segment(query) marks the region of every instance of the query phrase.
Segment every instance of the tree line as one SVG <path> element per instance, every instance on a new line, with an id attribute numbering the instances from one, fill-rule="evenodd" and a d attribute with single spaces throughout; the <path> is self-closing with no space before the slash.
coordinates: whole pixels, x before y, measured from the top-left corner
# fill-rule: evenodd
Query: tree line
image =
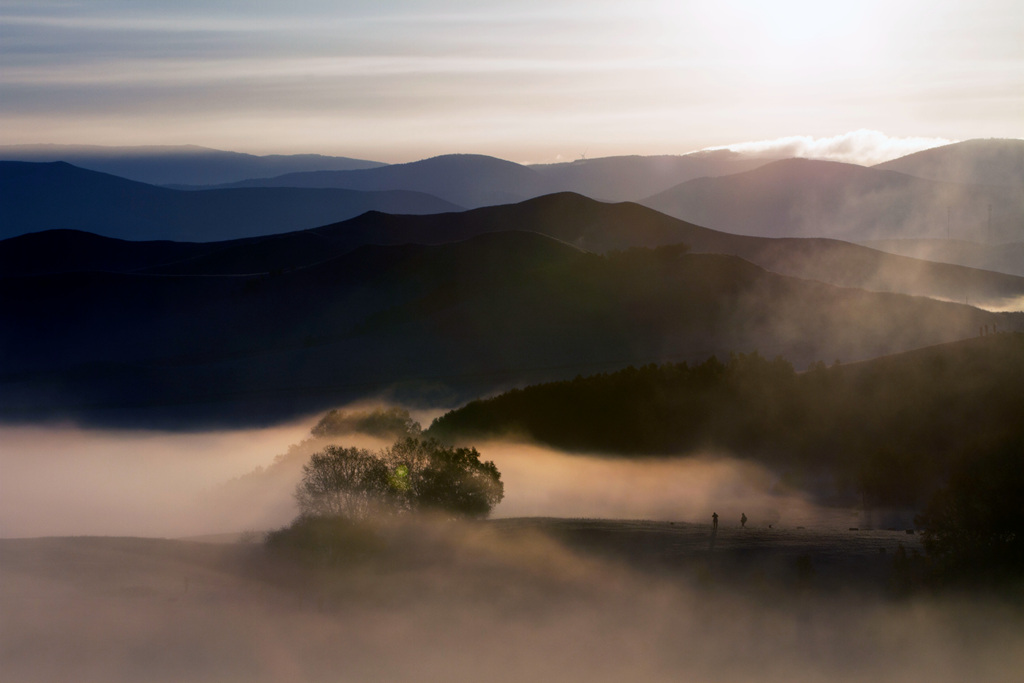
<path id="1" fill-rule="evenodd" d="M 782 358 L 768 359 L 755 352 L 731 354 L 724 362 L 714 357 L 700 364 L 674 363 L 647 366 L 531 386 L 472 402 L 435 420 L 427 433 L 442 439 L 518 436 L 564 450 L 626 455 L 675 455 L 703 449 L 722 451 L 768 464 L 798 484 L 831 474 L 839 493 L 861 496 L 868 504 L 921 506 L 950 476 L 960 461 L 997 449 L 1024 429 L 1024 334 L 1004 334 L 848 366 L 818 362 L 802 373 Z"/>

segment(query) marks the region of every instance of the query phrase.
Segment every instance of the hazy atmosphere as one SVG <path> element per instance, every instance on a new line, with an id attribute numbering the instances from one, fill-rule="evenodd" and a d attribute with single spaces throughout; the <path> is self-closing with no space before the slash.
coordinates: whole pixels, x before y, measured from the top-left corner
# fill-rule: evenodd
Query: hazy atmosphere
<path id="1" fill-rule="evenodd" d="M 455 152 L 483 153 L 519 162 L 541 163 L 626 154 L 682 154 L 708 147 L 750 142 L 749 148 L 874 163 L 956 139 L 1024 136 L 1024 51 L 1020 39 L 1023 8 L 1013 0 L 910 0 L 825 4 L 803 0 L 710 2 L 504 1 L 483 3 L 455 0 L 260 3 L 138 2 L 116 1 L 43 3 L 8 0 L 1 4 L 0 142 L 125 145 L 194 144 L 243 152 L 332 154 L 395 163 Z M 828 142 L 860 130 L 884 132 L 850 137 L 840 144 Z"/>
<path id="2" fill-rule="evenodd" d="M 337 681 L 1018 682 L 1024 665 L 1024 4 L 1019 0 L 866 0 L 862 2 L 651 0 L 298 0 L 283 2 L 168 0 L 0 0 L 0 676 L 5 683 Z"/>

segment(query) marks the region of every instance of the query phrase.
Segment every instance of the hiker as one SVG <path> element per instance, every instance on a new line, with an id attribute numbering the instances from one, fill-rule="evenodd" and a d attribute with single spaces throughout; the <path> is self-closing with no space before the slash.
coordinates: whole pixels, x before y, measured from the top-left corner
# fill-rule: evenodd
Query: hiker
<path id="1" fill-rule="evenodd" d="M 741 515 L 741 527 L 744 528 L 747 521 L 747 517 L 744 512 Z"/>
<path id="2" fill-rule="evenodd" d="M 713 524 L 713 529 L 717 531 L 718 523 L 718 516 L 717 512 L 714 512 L 712 516 Z"/>

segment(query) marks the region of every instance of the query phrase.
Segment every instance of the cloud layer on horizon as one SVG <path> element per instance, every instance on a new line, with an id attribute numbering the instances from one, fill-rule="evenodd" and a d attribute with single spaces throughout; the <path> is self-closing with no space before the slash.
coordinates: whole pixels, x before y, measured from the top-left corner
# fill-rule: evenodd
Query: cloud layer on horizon
<path id="1" fill-rule="evenodd" d="M 891 137 L 880 131 L 861 129 L 829 137 L 817 137 L 802 135 L 724 145 L 708 148 L 709 150 L 726 149 L 740 153 L 768 157 L 794 157 L 820 159 L 871 166 L 927 149 L 954 143 L 959 140 L 940 138 L 912 137 Z"/>

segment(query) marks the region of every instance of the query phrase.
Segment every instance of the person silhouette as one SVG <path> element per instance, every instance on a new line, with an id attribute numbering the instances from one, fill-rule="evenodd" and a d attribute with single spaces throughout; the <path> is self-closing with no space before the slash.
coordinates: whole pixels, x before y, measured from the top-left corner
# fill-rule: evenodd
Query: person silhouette
<path id="1" fill-rule="evenodd" d="M 714 512 L 712 516 L 713 524 L 713 529 L 717 531 L 718 523 L 718 516 L 717 512 Z"/>
<path id="2" fill-rule="evenodd" d="M 744 512 L 741 515 L 741 527 L 744 528 L 747 521 L 747 517 Z"/>

